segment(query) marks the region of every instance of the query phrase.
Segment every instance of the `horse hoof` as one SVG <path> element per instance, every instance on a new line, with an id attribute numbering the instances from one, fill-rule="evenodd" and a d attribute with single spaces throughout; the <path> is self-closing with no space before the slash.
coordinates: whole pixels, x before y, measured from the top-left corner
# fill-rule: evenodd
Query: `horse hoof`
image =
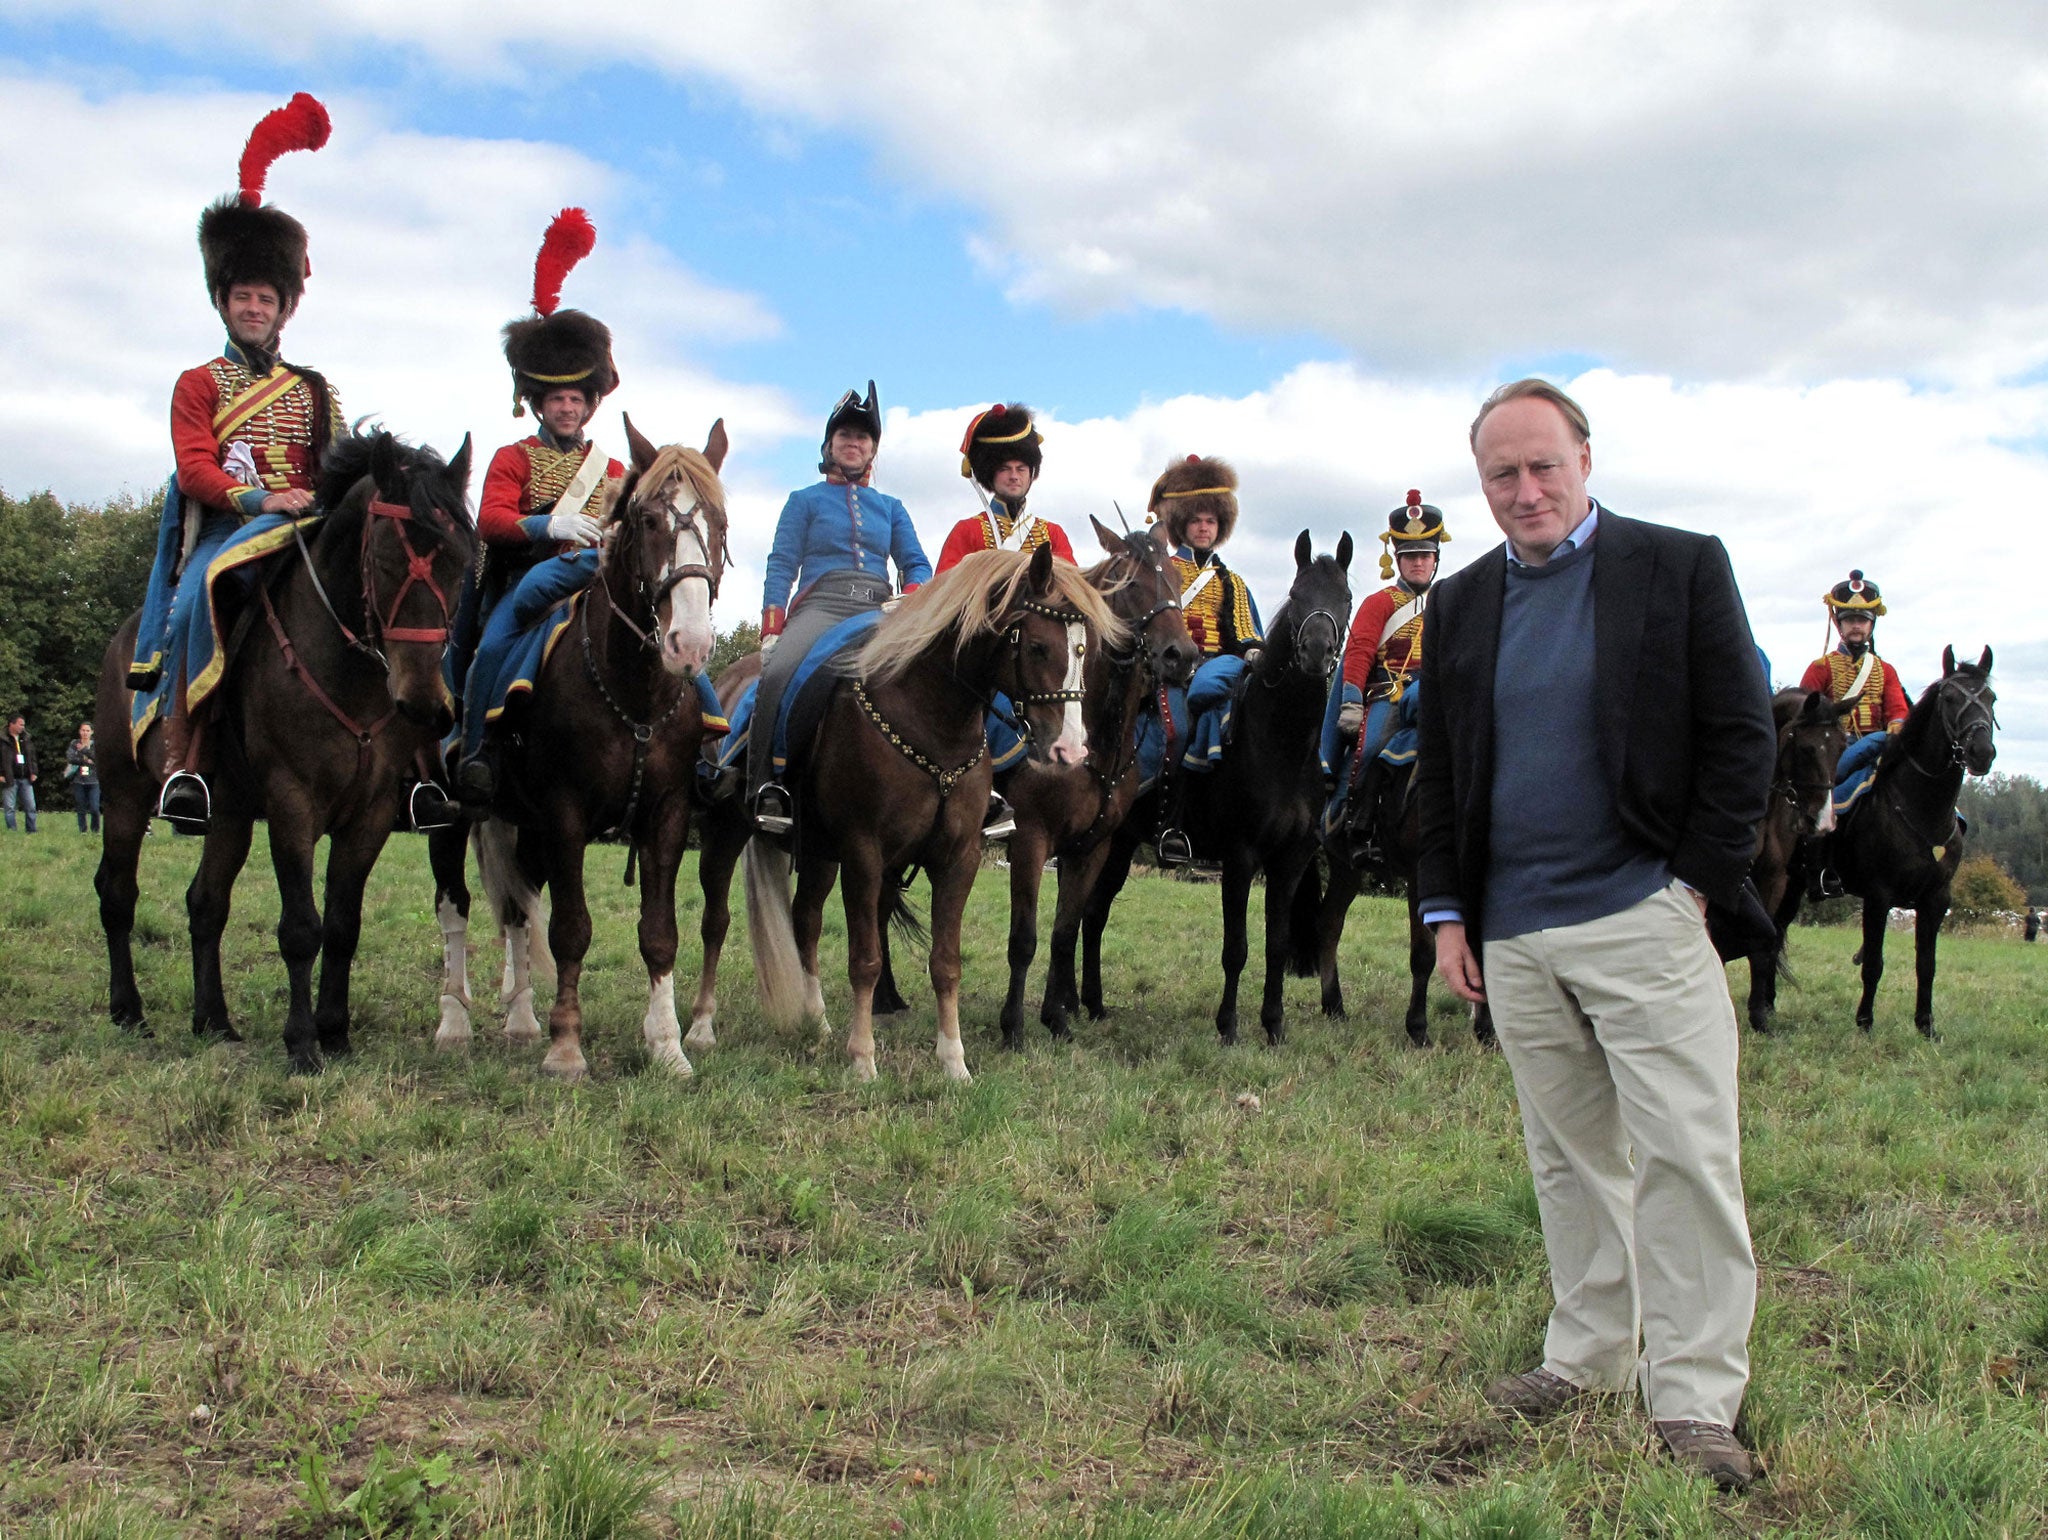
<path id="1" fill-rule="evenodd" d="M 1856 1024 L 1859 1030 L 1867 1034 L 1873 1030 L 1874 1018 L 1870 1017 L 1858 1017 Z"/>
<path id="2" fill-rule="evenodd" d="M 1426 1029 L 1420 1032 L 1411 1031 L 1407 1034 L 1409 1047 L 1420 1050 L 1432 1048 L 1433 1044 Z"/>
<path id="3" fill-rule="evenodd" d="M 542 1041 L 545 1035 L 536 1024 L 531 1026 L 508 1021 L 503 1030 L 502 1036 L 509 1046 L 521 1048 L 531 1047 Z"/>
<path id="4" fill-rule="evenodd" d="M 584 1079 L 587 1073 L 587 1064 L 579 1051 L 572 1050 L 567 1053 L 550 1052 L 543 1060 L 541 1067 L 543 1073 L 566 1084 L 575 1084 Z"/>
<path id="5" fill-rule="evenodd" d="M 855 1055 L 852 1065 L 856 1079 L 864 1083 L 874 1081 L 878 1075 L 876 1062 L 873 1056 L 863 1056 Z"/>
<path id="6" fill-rule="evenodd" d="M 1051 1037 L 1056 1043 L 1069 1044 L 1074 1041 L 1074 1034 L 1069 1025 L 1064 1022 L 1056 1024 L 1048 1024 L 1048 1030 Z"/>
<path id="7" fill-rule="evenodd" d="M 1266 1027 L 1267 1046 L 1272 1047 L 1284 1046 L 1286 1040 L 1286 1031 L 1283 1024 Z"/>
<path id="8" fill-rule="evenodd" d="M 141 1016 L 130 1018 L 115 1018 L 115 1025 L 124 1033 L 143 1039 L 154 1039 L 154 1032 Z"/>
<path id="9" fill-rule="evenodd" d="M 293 1049 L 289 1055 L 290 1073 L 308 1075 L 320 1073 L 324 1067 L 324 1061 L 319 1051 L 315 1048 L 308 1047 L 304 1049 Z"/>
<path id="10" fill-rule="evenodd" d="M 971 1083 L 972 1077 L 964 1063 L 946 1063 L 942 1066 L 945 1074 L 949 1081 L 959 1084 Z"/>
<path id="11" fill-rule="evenodd" d="M 716 1039 L 709 1022 L 698 1025 L 694 1025 L 684 1039 L 685 1046 L 689 1049 L 699 1052 L 707 1051 L 716 1046 Z"/>
<path id="12" fill-rule="evenodd" d="M 672 1044 L 665 1044 L 650 1050 L 650 1062 L 656 1067 L 678 1078 L 691 1078 L 694 1073 L 693 1066 L 680 1048 Z"/>

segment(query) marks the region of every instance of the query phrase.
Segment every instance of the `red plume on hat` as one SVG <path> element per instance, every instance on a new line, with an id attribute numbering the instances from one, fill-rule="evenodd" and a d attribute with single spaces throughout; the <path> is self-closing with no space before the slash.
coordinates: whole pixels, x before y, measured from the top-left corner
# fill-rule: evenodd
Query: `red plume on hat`
<path id="1" fill-rule="evenodd" d="M 284 316 L 295 310 L 311 270 L 304 227 L 294 218 L 262 201 L 269 170 L 280 157 L 294 150 L 318 150 L 327 143 L 332 128 L 326 107 L 303 91 L 259 121 L 244 146 L 238 170 L 239 191 L 214 202 L 201 215 L 199 238 L 208 290 L 217 305 L 236 284 L 265 284 L 277 290 Z"/>
<path id="2" fill-rule="evenodd" d="M 504 352 L 514 374 L 516 416 L 523 413 L 522 401 L 537 405 L 549 390 L 567 386 L 584 389 L 592 405 L 616 388 L 619 379 L 612 357 L 612 337 L 605 325 L 581 310 L 558 308 L 562 286 L 570 271 L 594 250 L 597 233 L 585 210 L 572 207 L 560 211 L 549 224 L 535 262 L 531 315 L 509 323 L 504 330 Z"/>

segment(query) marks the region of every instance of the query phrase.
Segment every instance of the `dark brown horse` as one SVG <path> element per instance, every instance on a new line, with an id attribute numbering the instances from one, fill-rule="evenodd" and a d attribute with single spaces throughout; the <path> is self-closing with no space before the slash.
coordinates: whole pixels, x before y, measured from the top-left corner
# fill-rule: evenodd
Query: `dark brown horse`
<path id="1" fill-rule="evenodd" d="M 1882 973 L 1887 917 L 1894 907 L 1915 909 L 1917 983 L 1914 1023 L 1925 1037 L 1935 1037 L 1932 1006 L 1938 932 L 1948 910 L 1951 884 L 1962 857 L 1964 833 L 1956 814 L 1956 800 L 1965 774 L 1987 775 L 1995 758 L 1995 694 L 1990 685 L 1992 650 L 1986 646 L 1976 664 L 1956 664 L 1952 647 L 1943 649 L 1943 675 L 1921 695 L 1900 732 L 1884 748 L 1868 790 L 1847 813 L 1832 838 L 1834 864 L 1847 890 L 1863 899 L 1862 991 L 1855 1022 L 1866 1032 L 1874 1025 L 1873 1001 Z"/>
<path id="2" fill-rule="evenodd" d="M 1025 989 L 1037 944 L 1039 894 L 1046 860 L 1058 853 L 1059 896 L 1040 1018 L 1057 1040 L 1069 1037 L 1068 1016 L 1076 990 L 1073 954 L 1087 900 L 1110 852 L 1110 839 L 1136 800 L 1139 787 L 1138 736 L 1143 709 L 1164 687 L 1185 685 L 1199 651 L 1186 626 L 1164 538 L 1146 529 L 1121 535 L 1091 519 L 1108 559 L 1085 574 L 1132 634 L 1128 648 L 1097 646 L 1084 669 L 1083 717 L 1090 752 L 1079 766 L 1029 760 L 1012 774 L 1005 792 L 1014 809 L 1016 828 L 1008 842 L 1011 905 L 1008 950 L 1010 982 L 1001 1017 L 1004 1047 L 1015 1050 L 1023 1045 Z"/>
<path id="3" fill-rule="evenodd" d="M 705 730 L 695 679 L 715 644 L 710 613 L 725 563 L 727 519 L 718 475 L 728 444 L 722 421 L 713 426 L 703 453 L 674 445 L 657 449 L 626 421 L 632 463 L 599 572 L 544 662 L 507 743 L 494 815 L 475 832 L 483 883 L 507 947 L 508 1042 L 538 1041 L 528 969 L 545 884 L 552 907 L 546 940 L 557 981 L 543 1071 L 573 1082 L 585 1073 L 579 983 L 592 928 L 584 890 L 584 856 L 590 840 L 615 832 L 628 840 L 640 880 L 639 945 L 650 985 L 641 1035 L 656 1066 L 687 1076 L 674 1000 L 676 876 L 687 841 L 696 763 Z M 464 829 L 436 833 L 430 843 L 445 950 L 439 1047 L 462 1047 L 470 1041 Z"/>
<path id="4" fill-rule="evenodd" d="M 1803 893 L 1803 859 L 1807 843 L 1834 830 L 1833 790 L 1837 763 L 1848 741 L 1839 719 L 1850 707 L 1835 701 L 1825 692 L 1793 688 L 1778 691 L 1772 701 L 1778 748 L 1769 806 L 1758 832 L 1758 846 L 1751 873 L 1763 907 L 1773 917 L 1777 942 L 1768 952 L 1752 955 L 1748 1018 L 1753 1031 L 1770 1032 L 1787 930 L 1797 913 Z"/>
<path id="5" fill-rule="evenodd" d="M 1314 556 L 1309 531 L 1303 530 L 1294 546 L 1297 570 L 1287 601 L 1275 615 L 1259 658 L 1250 665 L 1235 710 L 1234 736 L 1216 769 L 1191 780 L 1187 823 L 1198 851 L 1219 857 L 1223 864 L 1224 988 L 1215 1023 L 1225 1044 L 1238 1041 L 1238 984 L 1248 957 L 1247 909 L 1253 877 L 1265 874 L 1266 971 L 1260 1018 L 1270 1044 L 1284 1041 L 1283 985 L 1292 952 L 1292 907 L 1300 880 L 1315 858 L 1324 791 L 1317 749 L 1330 679 L 1342 657 L 1346 618 L 1351 612 L 1348 572 L 1353 540 L 1341 535 L 1335 556 Z M 1100 963 L 1101 938 L 1112 906 L 1127 877 L 1136 846 L 1158 823 L 1143 803 L 1119 830 L 1086 909 L 1081 1000 L 1092 1015 L 1103 1015 Z"/>
<path id="6" fill-rule="evenodd" d="M 256 818 L 266 818 L 281 903 L 278 940 L 291 983 L 284 1039 L 294 1069 L 308 1072 L 349 1047 L 349 974 L 359 937 L 363 885 L 401 810 L 404 777 L 452 720 L 441 672 L 451 601 L 475 547 L 465 503 L 469 445 L 449 465 L 378 430 L 341 439 L 327 452 L 317 504 L 328 511 L 309 537 L 309 564 L 287 551 L 260 572 L 210 707 L 217 750 L 210 820 L 200 864 L 187 893 L 194 969 L 193 1030 L 236 1041 L 223 988 L 219 950 L 234 882 L 248 855 Z M 140 848 L 157 796 L 163 753 L 156 725 L 132 748 L 127 670 L 137 621 L 133 616 L 117 631 L 104 658 L 95 715 L 104 787 L 104 846 L 95 882 L 109 947 L 112 1015 L 122 1025 L 141 1029 L 145 1019 L 130 952 Z M 313 901 L 314 846 L 329 837 L 324 910 Z M 317 1008 L 310 987 L 315 955 L 322 958 Z"/>
<path id="7" fill-rule="evenodd" d="M 1033 754 L 1076 764 L 1088 748 L 1077 710 L 1089 636 L 1112 649 L 1129 645 L 1125 628 L 1099 594 L 1046 546 L 1031 555 L 990 550 L 969 556 L 909 597 L 879 624 L 860 656 L 853 679 L 840 682 L 801 764 L 798 889 L 793 905 L 789 896 L 790 855 L 762 839 L 751 842 L 746 855 L 749 926 L 763 1010 L 778 1023 L 824 1014 L 817 950 L 825 900 L 836 875 L 843 888 L 853 1000 L 849 1050 L 860 1079 L 876 1075 L 872 1004 L 882 958 L 880 930 L 890 873 L 922 865 L 932 885 L 930 975 L 938 1004 L 938 1061 L 950 1079 L 968 1079 L 958 1019 L 961 920 L 979 864 L 982 821 L 992 777 L 983 719 L 993 693 L 1006 693 L 1029 727 Z"/>

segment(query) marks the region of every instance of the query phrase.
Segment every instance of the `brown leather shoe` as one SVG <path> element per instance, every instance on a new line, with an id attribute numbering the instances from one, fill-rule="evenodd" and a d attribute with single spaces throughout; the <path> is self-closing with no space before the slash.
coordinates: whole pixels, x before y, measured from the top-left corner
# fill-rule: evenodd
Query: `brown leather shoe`
<path id="1" fill-rule="evenodd" d="M 1655 1428 L 1677 1462 L 1712 1480 L 1724 1491 L 1740 1492 L 1753 1483 L 1760 1472 L 1754 1457 L 1742 1447 L 1729 1427 L 1704 1421 L 1675 1420 L 1655 1422 Z"/>
<path id="2" fill-rule="evenodd" d="M 1483 1391 L 1484 1400 L 1497 1410 L 1518 1415 L 1530 1421 L 1546 1418 L 1564 1410 L 1588 1395 L 1588 1391 L 1541 1367 L 1532 1370 L 1507 1376 L 1493 1382 Z"/>

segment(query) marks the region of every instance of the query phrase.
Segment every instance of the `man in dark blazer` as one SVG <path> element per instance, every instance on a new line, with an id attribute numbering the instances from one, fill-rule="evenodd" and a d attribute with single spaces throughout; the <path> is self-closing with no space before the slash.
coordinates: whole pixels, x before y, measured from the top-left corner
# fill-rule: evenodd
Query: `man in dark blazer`
<path id="1" fill-rule="evenodd" d="M 1583 411 L 1554 385 L 1527 379 L 1493 393 L 1471 429 L 1481 486 L 1508 542 L 1436 586 L 1420 696 L 1418 892 L 1437 939 L 1438 969 L 1461 998 L 1488 1003 L 1516 1084 L 1556 1296 L 1541 1366 L 1488 1387 L 1494 1405 L 1534 1418 L 1639 1380 L 1660 1435 L 1682 1462 L 1732 1488 L 1748 1484 L 1756 1467 L 1732 1432 L 1746 1384 L 1756 1278 L 1740 1184 L 1734 1010 L 1706 918 L 1739 928 L 1758 919 L 1745 881 L 1772 774 L 1775 744 L 1767 688 L 1727 556 L 1718 539 L 1616 516 L 1587 496 L 1591 438 Z"/>

